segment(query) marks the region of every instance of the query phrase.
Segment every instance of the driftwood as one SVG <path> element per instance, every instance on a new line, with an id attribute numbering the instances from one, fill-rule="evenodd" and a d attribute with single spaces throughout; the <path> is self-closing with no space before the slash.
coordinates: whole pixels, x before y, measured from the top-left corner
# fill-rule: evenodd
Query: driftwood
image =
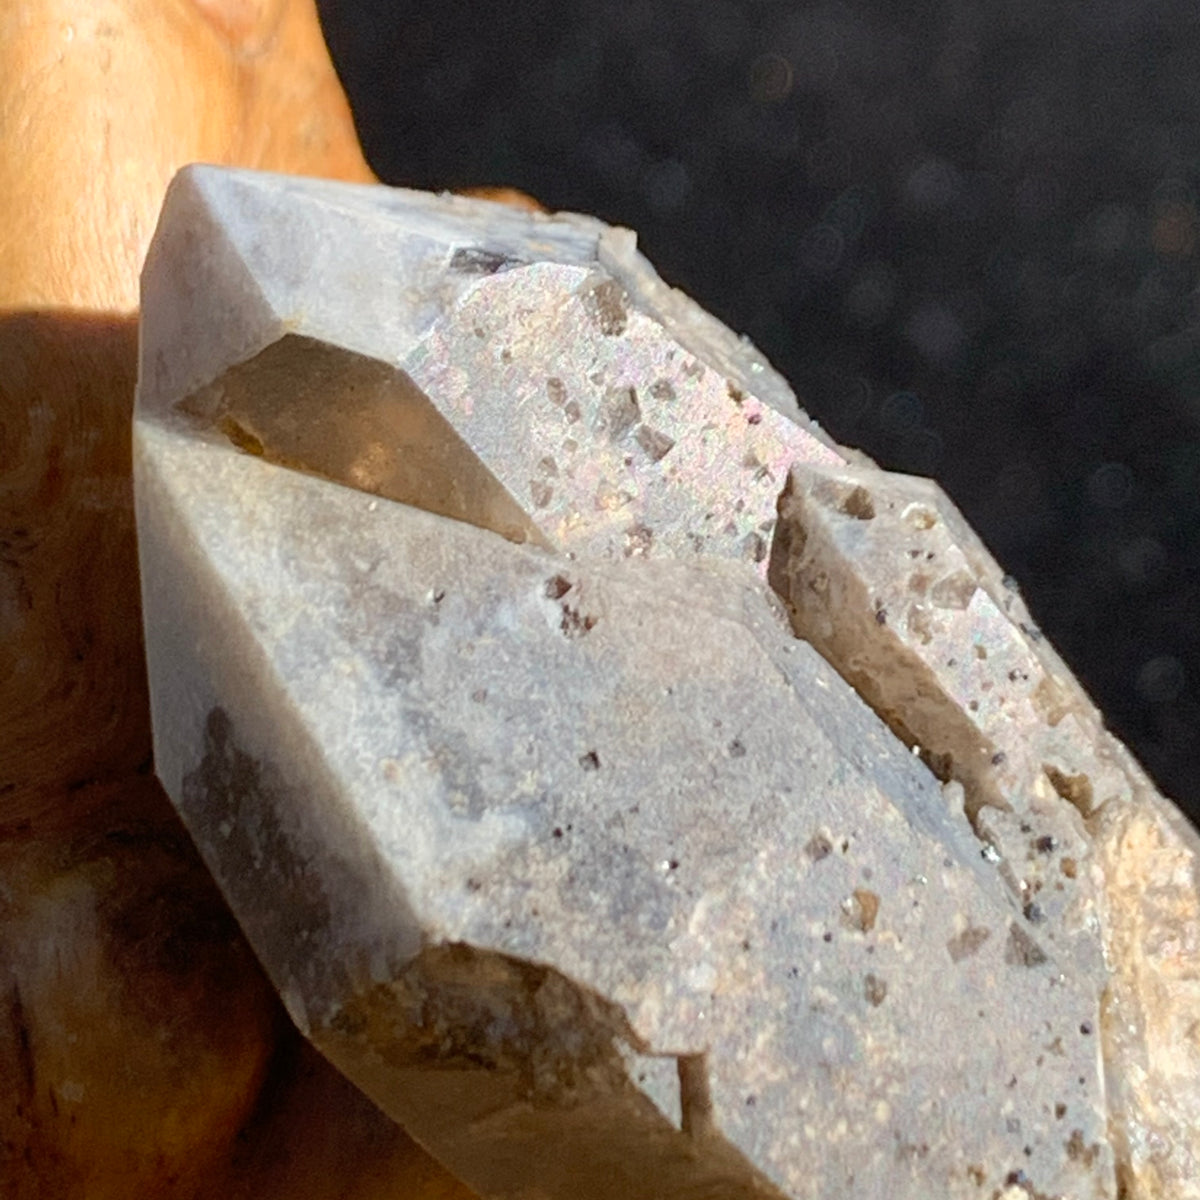
<path id="1" fill-rule="evenodd" d="M 0 1192 L 11 1197 L 444 1197 L 468 1194 L 301 1041 L 291 1027 L 152 774 L 129 478 L 129 424 L 135 377 L 138 270 L 168 181 L 179 166 L 197 160 L 356 180 L 370 178 L 310 0 L 13 0 L 0 13 Z"/>

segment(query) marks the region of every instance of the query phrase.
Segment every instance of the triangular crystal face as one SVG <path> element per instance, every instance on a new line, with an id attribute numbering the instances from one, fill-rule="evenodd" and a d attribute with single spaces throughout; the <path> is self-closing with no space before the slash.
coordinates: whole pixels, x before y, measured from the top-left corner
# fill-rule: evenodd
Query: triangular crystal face
<path id="1" fill-rule="evenodd" d="M 408 374 L 386 362 L 294 334 L 286 334 L 257 355 L 226 370 L 218 380 L 188 395 L 177 408 L 200 428 L 217 432 L 241 451 L 381 496 L 492 530 L 514 541 L 546 544 L 533 519 L 517 503 Z"/>
<path id="2" fill-rule="evenodd" d="M 533 216 L 478 202 L 193 167 L 173 183 L 147 265 L 134 469 L 157 770 L 296 1022 L 345 1072 L 483 1196 L 964 1196 L 1021 1188 L 1096 1200 L 1117 1195 L 1099 1030 L 1107 950 L 1078 779 L 1103 777 L 1074 751 L 1100 732 L 1076 723 L 1069 760 L 1002 754 L 1003 721 L 972 709 L 957 662 L 1004 645 L 1006 668 L 1042 672 L 1083 713 L 1057 658 L 1032 654 L 988 556 L 934 484 L 889 476 L 824 438 L 755 351 L 657 278 L 625 233 L 586 218 Z M 972 625 L 977 593 L 997 610 Z"/>

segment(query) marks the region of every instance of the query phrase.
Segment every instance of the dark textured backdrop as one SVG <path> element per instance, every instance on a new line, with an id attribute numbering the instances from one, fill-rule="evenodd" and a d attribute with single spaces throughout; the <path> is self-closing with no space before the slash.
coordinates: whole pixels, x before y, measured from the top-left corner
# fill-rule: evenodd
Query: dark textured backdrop
<path id="1" fill-rule="evenodd" d="M 513 0 L 318 0 L 334 57 L 348 89 L 368 158 L 385 181 L 428 189 L 501 182 L 527 190 L 553 208 L 578 208 L 633 227 L 660 272 L 760 345 L 797 388 L 802 404 L 840 440 L 862 447 L 887 467 L 937 476 L 1023 589 L 1035 616 L 1164 789 L 1200 817 L 1200 213 L 1200 10 L 1192 0 L 780 3 L 763 0 Z"/>

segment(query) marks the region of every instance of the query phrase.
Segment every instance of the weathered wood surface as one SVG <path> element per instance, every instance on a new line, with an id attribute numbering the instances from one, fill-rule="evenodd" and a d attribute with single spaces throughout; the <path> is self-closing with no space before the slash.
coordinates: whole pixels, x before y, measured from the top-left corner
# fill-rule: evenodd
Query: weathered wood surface
<path id="1" fill-rule="evenodd" d="M 18 1197 L 445 1197 L 467 1193 L 296 1036 L 152 775 L 141 637 L 129 467 L 129 423 L 135 380 L 138 270 L 168 181 L 179 166 L 197 160 L 356 180 L 371 179 L 310 0 L 12 0 L 0 7 L 0 1195 Z"/>

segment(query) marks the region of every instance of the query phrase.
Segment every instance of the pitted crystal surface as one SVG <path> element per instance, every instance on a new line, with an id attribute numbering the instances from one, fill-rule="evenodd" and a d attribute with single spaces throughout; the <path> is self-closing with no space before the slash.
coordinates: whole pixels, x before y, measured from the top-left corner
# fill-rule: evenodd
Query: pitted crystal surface
<path id="1" fill-rule="evenodd" d="M 250 453 L 501 533 L 573 554 L 617 558 L 688 554 L 719 555 L 764 564 L 783 482 L 793 461 L 845 462 L 845 456 L 800 411 L 783 383 L 753 350 L 683 296 L 666 288 L 632 246 L 630 234 L 575 215 L 535 218 L 481 202 L 408 194 L 407 206 L 364 203 L 369 191 L 340 199 L 311 184 L 234 171 L 220 177 L 198 171 L 175 202 L 190 236 L 156 244 L 149 269 L 193 280 L 146 311 L 147 339 L 158 345 L 190 338 L 187 353 L 157 362 L 142 383 L 143 409 L 168 407 Z M 191 313 L 219 290 L 226 313 L 214 323 Z"/>
<path id="2" fill-rule="evenodd" d="M 1181 1129 L 1191 1092 L 1176 1078 L 1151 1115 L 1164 1033 L 1184 1028 L 1186 986 L 1145 932 L 1149 910 L 1118 869 L 1126 850 L 1192 862 L 1194 836 L 1146 786 L 1031 623 L 985 551 L 933 484 L 886 475 L 823 436 L 756 351 L 654 275 L 629 234 L 577 216 L 534 216 L 475 201 L 192 167 L 173 183 L 146 267 L 135 467 L 157 769 L 298 1025 L 359 1085 L 483 1195 L 891 1197 L 1033 1195 L 1109 1198 L 1158 1174 L 1181 1197 L 1190 1141 L 1155 1159 L 1157 1131 Z M 1160 933 L 1194 896 L 1179 872 L 1153 912 Z M 1169 1018 L 1145 1000 L 1161 981 L 1173 997 Z"/>
<path id="3" fill-rule="evenodd" d="M 1200 1186 L 1200 971 L 1193 965 L 1200 942 L 1200 838 L 1110 734 L 1084 691 L 1040 633 L 1018 593 L 949 500 L 933 482 L 851 467 L 831 469 L 796 465 L 780 505 L 781 518 L 770 563 L 771 584 L 788 605 L 795 631 L 826 655 L 900 737 L 961 793 L 967 814 L 1039 937 L 1082 977 L 1092 978 L 1101 1002 L 1109 1100 L 1125 1186 L 1132 1195 L 1195 1196 Z"/>

